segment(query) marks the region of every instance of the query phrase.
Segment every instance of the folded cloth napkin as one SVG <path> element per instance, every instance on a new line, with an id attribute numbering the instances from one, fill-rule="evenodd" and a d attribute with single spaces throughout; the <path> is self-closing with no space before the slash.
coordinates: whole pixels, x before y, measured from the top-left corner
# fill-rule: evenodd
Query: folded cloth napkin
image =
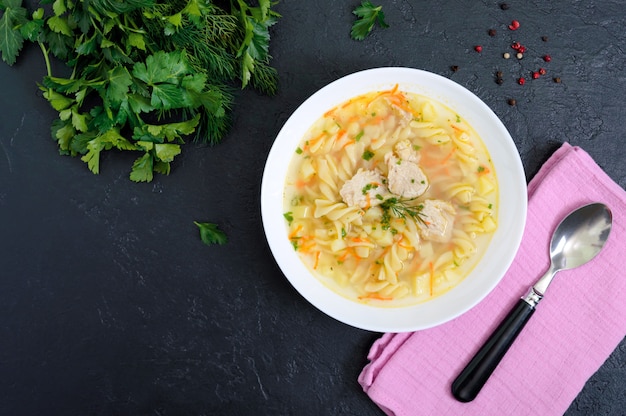
<path id="1" fill-rule="evenodd" d="M 583 149 L 564 143 L 543 166 L 528 186 L 529 203 L 526 227 L 520 248 L 513 263 L 501 282 L 481 303 L 463 315 L 447 323 L 431 329 L 411 333 L 385 334 L 373 344 L 368 357 L 370 361 L 359 376 L 359 381 L 366 393 L 387 415 L 516 415 L 520 414 L 563 415 L 589 378 L 598 369 L 626 335 L 626 192 L 608 177 Z M 451 394 L 451 383 L 513 306 L 549 267 L 549 243 L 553 230 L 563 217 L 578 207 L 593 202 L 604 202 L 613 212 L 613 227 L 605 247 L 594 260 L 581 267 L 558 273 L 535 313 L 476 398 L 470 403 L 457 402 Z"/>

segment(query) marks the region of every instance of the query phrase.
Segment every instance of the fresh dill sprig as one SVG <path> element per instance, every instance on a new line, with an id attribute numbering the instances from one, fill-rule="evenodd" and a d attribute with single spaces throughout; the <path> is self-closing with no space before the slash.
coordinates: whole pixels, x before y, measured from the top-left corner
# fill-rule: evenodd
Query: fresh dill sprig
<path id="1" fill-rule="evenodd" d="M 391 215 L 397 218 L 406 218 L 407 216 L 425 225 L 425 222 L 422 212 L 421 212 L 424 206 L 420 203 L 414 206 L 415 199 L 404 199 L 393 197 L 385 200 L 380 206 L 383 210 L 383 214 L 381 222 L 384 229 L 388 229 L 390 227 Z"/>

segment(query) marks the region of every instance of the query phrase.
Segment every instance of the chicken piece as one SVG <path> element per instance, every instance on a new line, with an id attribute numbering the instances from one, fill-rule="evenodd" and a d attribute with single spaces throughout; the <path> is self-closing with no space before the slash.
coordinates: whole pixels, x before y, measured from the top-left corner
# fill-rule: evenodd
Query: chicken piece
<path id="1" fill-rule="evenodd" d="M 384 178 L 379 170 L 369 170 L 359 169 L 355 175 L 344 183 L 340 191 L 340 194 L 344 202 L 349 206 L 358 206 L 361 208 L 368 208 L 372 206 L 380 205 L 389 194 Z"/>
<path id="2" fill-rule="evenodd" d="M 423 221 L 420 224 L 420 234 L 423 239 L 440 242 L 446 242 L 450 240 L 452 232 L 456 212 L 453 206 L 445 201 L 437 200 L 425 200 L 423 204 L 420 214 Z"/>
<path id="3" fill-rule="evenodd" d="M 391 106 L 399 116 L 400 118 L 399 123 L 403 126 L 405 126 L 414 119 L 414 115 L 410 112 L 399 106 L 392 100 L 386 97 L 385 100 L 387 104 Z"/>
<path id="4" fill-rule="evenodd" d="M 415 150 L 414 151 L 413 145 L 410 141 L 405 139 L 398 142 L 394 147 L 394 151 L 398 158 L 404 160 L 402 161 L 407 161 L 415 163 L 419 163 L 420 158 L 420 154 Z"/>
<path id="5" fill-rule="evenodd" d="M 402 197 L 411 199 L 421 196 L 427 189 L 429 185 L 426 175 L 416 163 L 396 157 L 392 152 L 385 154 L 385 161 L 388 167 L 388 188 L 391 193 L 398 195 Z"/>

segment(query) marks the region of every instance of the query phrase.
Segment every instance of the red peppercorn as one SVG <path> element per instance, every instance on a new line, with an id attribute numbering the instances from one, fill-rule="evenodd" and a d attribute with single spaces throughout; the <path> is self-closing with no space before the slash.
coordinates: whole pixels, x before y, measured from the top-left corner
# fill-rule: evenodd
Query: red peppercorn
<path id="1" fill-rule="evenodd" d="M 519 21 L 515 20 L 514 19 L 508 27 L 511 30 L 517 30 L 520 26 L 520 25 Z"/>
<path id="2" fill-rule="evenodd" d="M 551 56 L 549 55 L 545 55 L 544 54 L 543 59 L 546 62 L 550 62 L 551 60 Z"/>
<path id="3" fill-rule="evenodd" d="M 525 78 L 521 77 L 520 77 L 517 82 L 518 82 L 519 85 L 524 85 L 525 83 Z"/>
<path id="4" fill-rule="evenodd" d="M 474 50 L 479 53 L 482 51 L 482 46 L 478 45 L 474 47 Z"/>
<path id="5" fill-rule="evenodd" d="M 538 70 L 539 74 L 544 75 L 545 75 L 547 71 L 546 70 L 545 68 L 541 68 Z"/>
<path id="6" fill-rule="evenodd" d="M 524 53 L 526 52 L 526 47 L 524 46 L 520 46 L 517 50 L 519 51 L 517 52 Z"/>
<path id="7" fill-rule="evenodd" d="M 532 78 L 535 79 L 539 78 L 540 76 L 539 72 L 533 72 L 532 74 Z"/>
<path id="8" fill-rule="evenodd" d="M 522 45 L 518 42 L 513 42 L 511 46 L 511 48 L 517 51 L 521 46 Z"/>

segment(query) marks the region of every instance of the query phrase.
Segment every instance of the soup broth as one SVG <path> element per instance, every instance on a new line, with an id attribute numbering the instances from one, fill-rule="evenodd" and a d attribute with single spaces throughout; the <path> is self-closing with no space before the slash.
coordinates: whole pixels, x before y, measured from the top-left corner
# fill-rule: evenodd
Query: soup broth
<path id="1" fill-rule="evenodd" d="M 303 262 L 323 282 L 337 292 L 355 301 L 394 306 L 423 302 L 442 294 L 459 283 L 477 263 L 497 226 L 497 178 L 487 150 L 475 131 L 462 117 L 440 102 L 414 93 L 400 91 L 397 86 L 389 90 L 371 92 L 351 99 L 328 111 L 313 124 L 301 140 L 290 163 L 284 189 L 284 216 L 288 227 L 287 236 Z"/>

